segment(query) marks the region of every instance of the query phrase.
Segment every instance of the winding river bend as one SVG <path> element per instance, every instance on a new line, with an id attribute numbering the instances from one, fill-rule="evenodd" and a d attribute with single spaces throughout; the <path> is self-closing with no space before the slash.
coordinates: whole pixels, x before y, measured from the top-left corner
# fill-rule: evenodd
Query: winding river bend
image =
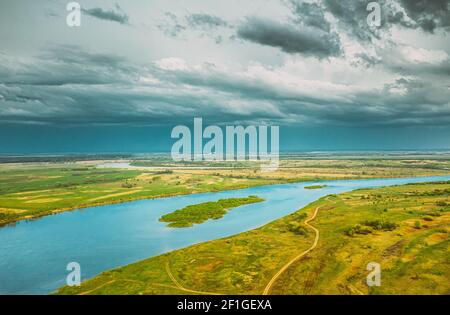
<path id="1" fill-rule="evenodd" d="M 221 238 L 256 228 L 278 218 L 285 216 L 328 194 L 336 194 L 360 188 L 368 188 L 422 182 L 450 180 L 450 176 L 384 179 L 324 181 L 254 187 L 245 189 L 129 202 L 88 208 L 46 217 L 33 221 L 23 221 L 14 226 L 8 226 L 0 229 L 0 294 L 47 294 L 64 285 L 67 274 L 66 267 L 69 262 L 78 262 L 81 266 L 82 279 L 86 280 L 106 270 L 200 242 Z M 190 228 L 179 229 L 167 228 L 165 224 L 158 221 L 160 216 L 188 205 L 230 197 L 245 197 L 249 195 L 257 195 L 267 200 L 261 203 L 246 205 L 233 209 L 221 219 L 208 221 Z M 324 188 L 311 190 L 303 188 L 318 183 L 328 185 Z"/>

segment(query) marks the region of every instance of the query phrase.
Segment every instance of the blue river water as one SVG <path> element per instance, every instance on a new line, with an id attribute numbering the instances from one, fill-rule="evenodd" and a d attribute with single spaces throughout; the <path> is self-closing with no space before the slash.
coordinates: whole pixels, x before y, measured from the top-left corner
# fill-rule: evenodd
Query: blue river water
<path id="1" fill-rule="evenodd" d="M 94 207 L 66 212 L 32 221 L 22 221 L 13 226 L 0 228 L 0 294 L 47 294 L 64 285 L 68 272 L 65 268 L 69 262 L 79 262 L 83 281 L 106 270 L 125 265 L 146 258 L 201 242 L 225 237 L 255 228 L 291 213 L 326 195 L 345 192 L 360 188 L 367 188 L 430 181 L 450 180 L 450 176 L 427 177 L 383 179 L 325 181 L 264 186 L 228 191 L 187 195 L 167 198 L 144 200 Z M 158 221 L 160 216 L 188 205 L 230 197 L 245 197 L 250 195 L 257 195 L 267 200 L 261 203 L 246 205 L 231 210 L 221 219 L 208 221 L 190 228 L 167 228 L 166 224 Z M 312 190 L 303 188 L 317 183 L 326 184 L 325 188 Z"/>

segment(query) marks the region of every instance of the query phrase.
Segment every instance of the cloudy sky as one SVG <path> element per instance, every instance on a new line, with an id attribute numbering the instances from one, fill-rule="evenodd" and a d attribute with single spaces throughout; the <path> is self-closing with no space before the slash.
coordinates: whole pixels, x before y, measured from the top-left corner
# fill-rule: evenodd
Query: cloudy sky
<path id="1" fill-rule="evenodd" d="M 444 0 L 378 0 L 381 8 L 381 27 L 367 25 L 367 0 L 190 0 L 78 1 L 82 7 L 80 28 L 66 25 L 66 0 L 0 0 L 0 153 L 101 152 L 133 151 L 142 152 L 171 150 L 170 129 L 176 125 L 192 123 L 193 117 L 203 117 L 204 124 L 272 124 L 281 126 L 280 145 L 284 150 L 450 149 L 450 3 Z"/>

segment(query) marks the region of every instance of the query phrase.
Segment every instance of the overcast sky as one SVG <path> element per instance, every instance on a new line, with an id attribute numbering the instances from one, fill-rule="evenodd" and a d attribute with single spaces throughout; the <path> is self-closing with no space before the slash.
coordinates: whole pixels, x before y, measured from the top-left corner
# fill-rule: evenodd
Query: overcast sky
<path id="1" fill-rule="evenodd" d="M 394 0 L 380 2 L 382 18 L 380 27 L 369 27 L 366 21 L 368 1 L 340 0 L 238 0 L 189 0 L 77 1 L 82 5 L 81 27 L 68 27 L 66 23 L 66 1 L 0 0 L 0 152 L 157 151 L 171 149 L 170 129 L 177 124 L 192 122 L 193 117 L 203 117 L 205 124 L 273 124 L 281 126 L 280 144 L 285 150 L 376 149 L 450 149 L 450 1 Z"/>

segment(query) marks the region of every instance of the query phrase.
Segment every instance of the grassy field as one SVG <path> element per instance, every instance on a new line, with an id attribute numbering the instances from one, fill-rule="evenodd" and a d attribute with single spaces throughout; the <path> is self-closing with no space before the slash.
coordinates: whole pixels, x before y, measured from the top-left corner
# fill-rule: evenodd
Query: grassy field
<path id="1" fill-rule="evenodd" d="M 324 160 L 282 160 L 279 170 L 272 172 L 261 172 L 260 166 L 247 162 L 232 163 L 214 162 L 193 164 L 206 168 L 202 169 L 182 168 L 171 169 L 175 163 L 162 159 L 151 161 L 140 161 L 141 164 L 149 163 L 153 166 L 157 165 L 167 167 L 167 169 L 152 170 L 144 169 L 101 169 L 94 166 L 100 162 L 40 163 L 0 164 L 0 225 L 23 219 L 29 219 L 73 209 L 111 203 L 115 203 L 139 199 L 235 189 L 261 185 L 327 179 L 352 179 L 382 177 L 401 177 L 450 174 L 450 159 L 434 159 L 409 160 L 405 159 L 381 160 L 376 159 Z"/>
<path id="2" fill-rule="evenodd" d="M 244 198 L 234 198 L 220 199 L 214 202 L 208 202 L 192 205 L 176 210 L 161 217 L 159 221 L 170 223 L 166 226 L 180 228 L 193 226 L 195 224 L 200 224 L 211 219 L 216 220 L 221 218 L 230 210 L 239 206 L 263 201 L 265 200 L 257 196 L 249 196 Z"/>
<path id="3" fill-rule="evenodd" d="M 450 207 L 450 182 L 419 184 L 360 190 L 339 195 L 329 195 L 292 214 L 254 230 L 230 237 L 195 245 L 106 272 L 84 283 L 79 287 L 64 287 L 58 293 L 67 294 L 260 294 L 266 289 L 270 280 L 289 262 L 293 262 L 278 276 L 269 290 L 268 294 L 450 294 L 450 257 L 449 253 Z M 366 286 L 367 265 L 370 261 L 381 264 L 381 287 L 370 287 Z M 317 237 L 317 247 L 312 246 Z M 302 255 L 308 248 L 313 250 Z"/>

